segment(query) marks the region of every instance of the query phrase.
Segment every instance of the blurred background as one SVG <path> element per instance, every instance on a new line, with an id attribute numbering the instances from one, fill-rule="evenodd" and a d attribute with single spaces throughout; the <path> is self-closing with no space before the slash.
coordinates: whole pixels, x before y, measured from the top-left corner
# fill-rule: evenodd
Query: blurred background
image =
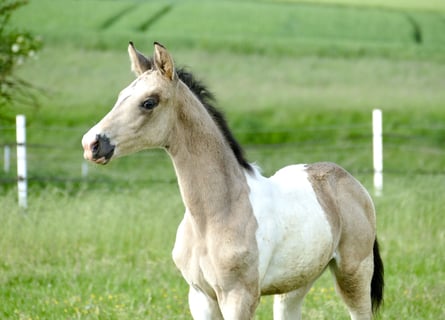
<path id="1" fill-rule="evenodd" d="M 183 210 L 170 160 L 161 150 L 150 150 L 117 160 L 104 167 L 85 163 L 80 141 L 83 134 L 111 109 L 119 92 L 134 79 L 127 54 L 128 41 L 133 41 L 139 50 L 151 56 L 155 40 L 166 46 L 178 65 L 186 67 L 214 93 L 236 137 L 245 148 L 248 159 L 262 167 L 266 176 L 288 164 L 327 161 L 337 162 L 358 177 L 373 194 L 371 113 L 375 107 L 383 111 L 384 188 L 381 197 L 375 196 L 383 253 L 387 268 L 387 301 L 382 318 L 440 319 L 445 315 L 441 302 L 445 297 L 444 252 L 445 225 L 441 217 L 445 201 L 445 2 L 437 0 L 401 0 L 211 1 L 72 0 L 3 0 L 0 4 L 0 150 L 2 166 L 0 173 L 0 253 L 0 317 L 7 319 L 149 319 L 189 318 L 186 299 L 187 289 L 169 256 Z M 324 277 L 307 298 L 305 316 L 314 319 L 347 319 L 345 309 L 335 294 L 329 277 Z M 23 214 L 17 206 L 15 124 L 15 114 L 26 114 L 29 198 L 27 214 Z M 264 298 L 257 319 L 271 319 L 270 300 Z"/>

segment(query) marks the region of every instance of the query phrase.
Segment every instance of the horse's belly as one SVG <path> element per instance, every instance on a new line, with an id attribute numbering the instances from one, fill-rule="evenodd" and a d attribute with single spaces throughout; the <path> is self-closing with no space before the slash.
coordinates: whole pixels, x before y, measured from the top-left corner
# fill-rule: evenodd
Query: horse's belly
<path id="1" fill-rule="evenodd" d="M 314 281 L 323 271 L 333 256 L 334 248 L 332 231 L 330 225 L 302 166 L 294 166 L 283 169 L 274 176 L 266 181 L 262 180 L 266 187 L 251 184 L 251 201 L 258 224 L 256 236 L 259 254 L 259 278 L 262 294 L 272 294 L 288 292 L 296 289 Z"/>
<path id="2" fill-rule="evenodd" d="M 322 219 L 311 219 L 299 226 L 290 223 L 285 226 L 276 226 L 276 230 L 282 230 L 284 235 L 276 237 L 274 243 L 269 242 L 265 240 L 260 233 L 256 234 L 260 253 L 259 262 L 260 286 L 263 294 L 272 294 L 288 292 L 312 282 L 322 273 L 333 256 L 334 247 L 332 234 L 328 223 Z"/>
<path id="3" fill-rule="evenodd" d="M 314 281 L 324 270 L 332 258 L 333 253 L 332 246 L 332 242 L 327 239 L 317 243 L 313 243 L 304 241 L 295 246 L 283 244 L 283 248 L 277 248 L 270 257 L 260 257 L 260 273 L 262 270 L 263 278 L 259 280 L 262 294 L 274 294 L 288 292 L 304 286 Z M 266 267 L 264 262 L 269 261 Z M 261 262 L 263 262 L 264 266 L 261 266 Z M 306 247 L 301 247 L 306 244 Z"/>

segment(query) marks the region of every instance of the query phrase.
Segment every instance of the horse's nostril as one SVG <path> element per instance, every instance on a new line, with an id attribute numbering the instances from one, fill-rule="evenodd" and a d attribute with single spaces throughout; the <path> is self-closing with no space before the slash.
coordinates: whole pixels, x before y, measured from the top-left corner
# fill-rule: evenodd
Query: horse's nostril
<path id="1" fill-rule="evenodd" d="M 91 150 L 93 154 L 97 154 L 97 153 L 99 149 L 99 140 L 96 140 L 95 142 L 91 144 Z"/>
<path id="2" fill-rule="evenodd" d="M 90 146 L 91 151 L 93 159 L 97 160 L 103 158 L 106 162 L 104 162 L 105 164 L 112 157 L 114 152 L 115 146 L 111 144 L 109 139 L 107 136 L 103 135 L 96 135 L 96 139 L 95 140 Z"/>

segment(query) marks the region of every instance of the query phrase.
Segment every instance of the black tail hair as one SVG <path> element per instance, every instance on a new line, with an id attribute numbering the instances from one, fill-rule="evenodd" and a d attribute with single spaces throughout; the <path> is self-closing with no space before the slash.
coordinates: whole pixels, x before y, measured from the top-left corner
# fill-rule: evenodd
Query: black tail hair
<path id="1" fill-rule="evenodd" d="M 374 264 L 374 270 L 371 282 L 371 297 L 373 313 L 375 314 L 383 303 L 384 279 L 384 269 L 383 262 L 380 255 L 378 242 L 376 237 L 373 248 Z"/>

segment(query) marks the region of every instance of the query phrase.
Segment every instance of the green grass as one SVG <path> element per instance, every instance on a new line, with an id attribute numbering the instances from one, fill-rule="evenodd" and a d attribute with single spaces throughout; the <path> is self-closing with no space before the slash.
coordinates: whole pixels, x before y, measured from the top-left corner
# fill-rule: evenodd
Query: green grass
<path id="1" fill-rule="evenodd" d="M 336 161 L 353 170 L 369 170 L 371 166 L 371 110 L 376 107 L 383 109 L 385 140 L 385 168 L 389 171 L 442 171 L 445 164 L 442 146 L 445 139 L 443 108 L 445 104 L 445 93 L 442 89 L 445 85 L 445 65 L 436 62 L 420 61 L 396 61 L 372 58 L 360 59 L 306 57 L 298 59 L 283 57 L 279 59 L 258 55 L 247 56 L 225 52 L 211 53 L 195 50 L 171 51 L 179 64 L 187 66 L 207 83 L 216 96 L 238 138 L 243 145 L 252 146 L 249 158 L 262 164 L 262 153 L 254 146 L 272 143 L 289 143 L 288 149 L 298 149 L 300 154 L 285 159 L 288 163 L 327 160 Z M 47 95 L 41 98 L 42 106 L 37 112 L 27 110 L 29 144 L 44 145 L 54 149 L 30 149 L 29 157 L 44 160 L 30 162 L 29 169 L 32 176 L 60 176 L 79 177 L 81 157 L 80 139 L 83 134 L 111 108 L 120 90 L 133 80 L 125 48 L 118 52 L 111 51 L 81 50 L 62 46 L 45 48 L 37 62 L 31 63 L 21 70 L 21 74 L 36 85 L 47 88 Z M 149 152 L 134 157 L 118 160 L 115 169 L 91 167 L 92 177 L 125 175 L 132 174 L 120 169 L 132 167 Z M 14 141 L 14 131 L 10 130 L 3 133 L 4 142 Z M 141 51 L 152 51 L 151 45 L 140 44 Z M 354 150 L 354 157 L 349 156 L 350 150 Z M 155 181 L 157 170 L 151 175 Z M 170 173 L 167 180 L 175 179 Z M 58 68 L 46 69 L 54 64 Z M 269 68 L 257 68 L 266 64 Z M 49 161 L 54 166 L 46 166 Z"/>
<path id="2" fill-rule="evenodd" d="M 160 184 L 136 193 L 121 189 L 116 195 L 106 190 L 82 190 L 74 197 L 57 188 L 48 188 L 32 192 L 31 208 L 25 217 L 15 210 L 15 202 L 3 204 L 2 218 L 4 230 L 1 243 L 2 259 L 2 272 L 0 278 L 2 307 L 0 311 L 0 318 L 52 319 L 85 317 L 130 319 L 139 318 L 160 318 L 161 310 L 170 304 L 174 312 L 184 313 L 184 304 L 181 308 L 176 305 L 175 299 L 179 299 L 179 294 L 169 296 L 181 287 L 181 282 L 174 279 L 180 276 L 174 269 L 169 257 L 169 245 L 173 241 L 175 225 L 180 219 L 180 200 L 174 186 Z M 136 199 L 147 198 L 143 205 Z M 159 202 L 167 202 L 165 206 L 159 207 Z"/>
<path id="3" fill-rule="evenodd" d="M 146 151 L 115 161 L 104 167 L 89 164 L 89 177 L 81 178 L 82 151 L 80 145 L 81 135 L 111 108 L 119 91 L 132 81 L 126 49 L 129 40 L 134 40 L 141 51 L 150 54 L 152 41 L 157 40 L 167 45 L 179 65 L 187 65 L 215 93 L 236 136 L 245 147 L 249 160 L 258 162 L 267 176 L 286 164 L 325 160 L 337 162 L 352 172 L 372 191 L 370 118 L 372 109 L 378 107 L 384 111 L 384 195 L 375 199 L 378 215 L 378 230 L 386 272 L 386 300 L 381 319 L 440 319 L 445 317 L 442 304 L 445 297 L 444 266 L 445 225 L 441 219 L 445 188 L 443 182 L 445 127 L 444 5 L 437 0 L 421 1 L 276 1 L 162 2 L 94 0 L 66 1 L 34 0 L 14 17 L 16 27 L 29 28 L 42 36 L 46 46 L 37 59 L 23 65 L 17 74 L 43 89 L 40 110 L 14 105 L 7 111 L 11 117 L 17 112 L 26 113 L 28 124 L 29 211 L 24 216 L 17 207 L 15 184 L 2 182 L 14 179 L 15 171 L 0 174 L 0 319 L 188 319 L 187 286 L 169 257 L 183 209 L 170 159 L 162 151 Z M 330 275 L 325 274 L 306 298 L 304 316 L 311 319 L 347 319 L 345 308 L 334 292 Z M 13 142 L 16 134 L 10 124 L 3 122 L 0 128 L 0 145 Z M 266 297 L 260 304 L 257 319 L 271 319 L 271 297 Z M 421 31 L 421 42 L 416 42 L 414 24 Z"/>
<path id="4" fill-rule="evenodd" d="M 1 217 L 3 230 L 0 245 L 2 254 L 0 280 L 1 317 L 15 319 L 58 319 L 62 318 L 103 319 L 149 319 L 189 318 L 186 303 L 187 287 L 170 259 L 170 253 L 174 240 L 175 230 L 183 211 L 176 184 L 157 184 L 137 188 L 113 186 L 111 191 L 103 185 L 97 189 L 86 186 L 73 196 L 60 189 L 49 186 L 31 193 L 30 208 L 25 217 L 17 209 L 12 193 L 3 196 Z M 379 235 L 386 268 L 386 302 L 382 314 L 385 319 L 399 319 L 404 316 L 419 319 L 439 319 L 444 315 L 441 303 L 445 297 L 442 246 L 445 236 L 440 211 L 445 204 L 443 176 L 401 176 L 387 175 L 385 179 L 384 195 L 375 199 L 378 213 Z M 305 316 L 312 319 L 347 319 L 343 305 L 334 292 L 330 275 L 321 278 L 306 299 Z M 257 319 L 270 319 L 271 299 L 266 297 L 261 304 Z M 364 174 L 357 176 L 371 188 L 371 176 Z"/>
<path id="5" fill-rule="evenodd" d="M 197 48 L 215 51 L 225 50 L 246 53 L 258 52 L 279 55 L 303 55 L 314 52 L 319 55 L 338 56 L 350 55 L 355 56 L 369 55 L 403 57 L 432 57 L 442 60 L 445 46 L 443 11 L 412 10 L 411 6 L 398 6 L 398 10 L 382 7 L 323 5 L 316 3 L 307 3 L 242 2 L 235 4 L 229 1 L 196 3 L 192 1 L 167 3 L 159 1 L 147 3 L 136 1 L 70 1 L 56 2 L 48 0 L 34 0 L 15 20 L 17 25 L 26 27 L 31 23 L 34 27 L 48 42 L 77 44 L 89 48 L 116 49 L 129 40 L 144 40 L 149 33 L 151 39 L 160 39 L 175 48 Z M 425 8 L 429 7 L 436 2 L 427 2 Z"/>
<path id="6" fill-rule="evenodd" d="M 402 9 L 425 10 L 439 12 L 445 12 L 445 5 L 442 1 L 438 0 L 429 0 L 425 1 L 411 0 L 393 0 L 389 1 L 381 0 L 365 0 L 361 1 L 349 0 L 283 0 L 283 2 L 296 3 L 302 2 L 305 3 L 314 3 L 330 5 L 348 5 L 356 7 L 378 7 L 383 8 Z M 281 0 L 271 0 L 271 2 L 281 2 Z"/>

